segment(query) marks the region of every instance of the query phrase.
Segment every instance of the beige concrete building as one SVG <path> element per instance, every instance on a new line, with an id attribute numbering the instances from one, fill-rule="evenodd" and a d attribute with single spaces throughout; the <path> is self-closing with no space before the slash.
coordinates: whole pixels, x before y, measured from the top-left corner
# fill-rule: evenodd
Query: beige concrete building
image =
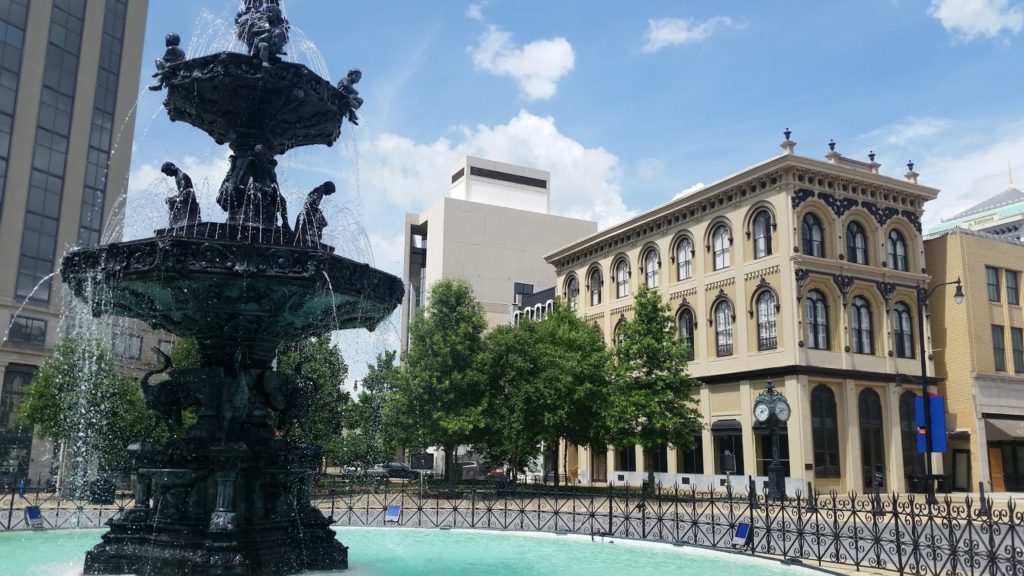
<path id="1" fill-rule="evenodd" d="M 112 206 L 128 174 L 148 0 L 10 0 L 0 4 L 0 271 L 0 320 L 4 328 L 0 344 L 0 481 L 12 476 L 47 479 L 51 474 L 52 448 L 37 439 L 30 451 L 31 434 L 17 423 L 16 412 L 24 387 L 56 343 L 62 304 L 59 277 L 53 276 L 62 254 L 72 246 L 97 244 L 102 236 L 116 235 L 118 224 L 108 222 Z M 110 344 L 128 362 L 148 360 L 140 333 L 127 323 L 114 331 Z"/>
<path id="2" fill-rule="evenodd" d="M 903 384 L 920 372 L 915 290 L 930 280 L 924 265 L 920 220 L 925 202 L 936 197 L 938 190 L 917 184 L 913 166 L 902 179 L 881 175 L 878 163 L 848 159 L 833 150 L 823 161 L 796 155 L 788 133 L 782 154 L 548 254 L 547 259 L 557 270 L 556 292 L 614 343 L 618 324 L 632 314 L 632 298 L 642 283 L 657 289 L 678 318 L 680 337 L 691 346 L 690 372 L 706 384 L 697 392 L 706 426 L 696 450 L 684 454 L 667 445 L 654 456 L 656 477 L 664 484 L 706 488 L 725 484 L 722 456 L 727 450 L 736 457 L 736 474 L 758 476 L 763 485 L 770 456 L 770 437 L 753 424 L 752 404 L 770 376 L 794 409 L 781 441 L 789 493 L 811 481 L 818 490 L 864 490 L 878 474 L 884 490 L 907 490 L 908 482 L 923 472 L 923 460 L 914 451 L 913 402 L 916 388 Z M 569 447 L 569 473 L 581 482 L 639 482 L 646 476 L 639 447 Z"/>
<path id="3" fill-rule="evenodd" d="M 982 481 L 988 491 L 1024 491 L 1024 374 L 1024 310 L 1021 305 L 1021 274 L 1024 269 L 1024 243 L 976 231 L 954 229 L 925 241 L 925 252 L 933 284 L 962 279 L 966 304 L 957 307 L 947 298 L 932 298 L 929 302 L 933 331 L 936 375 L 943 380 L 940 388 L 948 403 L 947 426 L 951 440 L 946 458 L 955 489 L 973 489 Z"/>
<path id="4" fill-rule="evenodd" d="M 508 323 L 517 298 L 555 284 L 555 271 L 544 261 L 544 255 L 557 247 L 596 231 L 597 223 L 550 214 L 550 172 L 470 157 L 452 171 L 450 194 L 422 214 L 406 214 L 403 276 L 407 286 L 401 326 L 401 345 L 404 352 L 408 347 L 409 322 L 428 296 L 430 285 L 443 278 L 457 278 L 468 281 L 483 306 L 490 327 Z"/>

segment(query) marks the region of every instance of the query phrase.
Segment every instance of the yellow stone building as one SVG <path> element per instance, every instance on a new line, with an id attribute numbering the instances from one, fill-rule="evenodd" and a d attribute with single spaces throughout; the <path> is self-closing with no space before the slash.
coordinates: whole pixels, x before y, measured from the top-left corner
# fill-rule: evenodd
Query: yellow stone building
<path id="1" fill-rule="evenodd" d="M 933 285 L 962 278 L 966 305 L 954 306 L 947 298 L 929 301 L 934 337 L 934 360 L 941 391 L 948 399 L 947 425 L 951 440 L 946 459 L 954 489 L 970 489 L 983 482 L 987 490 L 1000 492 L 1024 490 L 1024 374 L 1024 309 L 1021 305 L 1020 283 L 1024 262 L 1024 243 L 1008 238 L 999 238 L 985 233 L 956 228 L 925 240 L 925 252 Z"/>
<path id="2" fill-rule="evenodd" d="M 817 490 L 866 490 L 877 475 L 883 490 L 907 490 L 909 481 L 923 473 L 923 459 L 914 451 L 913 403 L 920 380 L 916 288 L 928 282 L 920 222 L 925 202 L 936 197 L 939 191 L 919 184 L 912 165 L 902 180 L 880 174 L 878 163 L 846 158 L 832 150 L 823 161 L 796 155 L 788 131 L 780 155 L 557 250 L 545 258 L 557 271 L 556 291 L 613 344 L 618 324 L 631 315 L 632 298 L 642 283 L 657 289 L 676 315 L 681 338 L 691 345 L 690 373 L 705 383 L 699 390 L 700 409 L 707 423 L 696 450 L 684 454 L 667 445 L 654 456 L 656 477 L 662 484 L 705 488 L 725 485 L 722 454 L 728 451 L 736 457 L 736 475 L 756 475 L 762 486 L 771 455 L 769 436 L 753 425 L 752 404 L 769 377 L 794 408 L 781 442 L 789 494 L 811 482 Z M 646 476 L 640 447 L 571 447 L 566 447 L 570 480 L 638 484 Z"/>

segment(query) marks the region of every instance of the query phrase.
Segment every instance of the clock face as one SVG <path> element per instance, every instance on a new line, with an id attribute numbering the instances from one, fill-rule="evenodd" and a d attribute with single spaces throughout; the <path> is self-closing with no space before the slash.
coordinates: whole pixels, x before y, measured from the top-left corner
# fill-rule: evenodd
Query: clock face
<path id="1" fill-rule="evenodd" d="M 766 422 L 770 415 L 770 410 L 767 404 L 762 402 L 757 404 L 754 409 L 754 415 L 756 420 L 760 422 Z"/>
<path id="2" fill-rule="evenodd" d="M 784 401 L 776 402 L 775 409 L 775 414 L 778 419 L 784 422 L 788 420 L 791 415 L 791 411 L 790 407 L 788 403 Z"/>

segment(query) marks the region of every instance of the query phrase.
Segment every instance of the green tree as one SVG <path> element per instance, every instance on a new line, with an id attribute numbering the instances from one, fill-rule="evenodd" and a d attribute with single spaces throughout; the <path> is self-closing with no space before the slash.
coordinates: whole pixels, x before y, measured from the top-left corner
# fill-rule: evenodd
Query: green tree
<path id="1" fill-rule="evenodd" d="M 311 406 L 309 415 L 296 425 L 285 431 L 286 438 L 299 443 L 315 444 L 324 447 L 326 459 L 335 462 L 343 461 L 345 456 L 344 433 L 346 425 L 346 414 L 351 402 L 350 394 L 342 388 L 348 373 L 348 367 L 339 349 L 331 343 L 330 335 L 322 335 L 283 346 L 278 355 L 278 370 L 295 373 L 314 384 L 310 391 L 312 398 L 302 399 Z"/>
<path id="2" fill-rule="evenodd" d="M 482 307 L 477 301 L 469 284 L 465 281 L 446 279 L 437 282 L 431 287 L 428 304 L 418 310 L 410 326 L 411 346 L 404 359 L 403 370 L 392 405 L 393 421 L 405 445 L 410 447 L 443 446 L 445 453 L 445 473 L 450 488 L 454 488 L 453 460 L 458 445 L 473 443 L 474 437 L 483 427 L 483 380 L 474 368 L 483 347 L 483 334 L 486 324 Z"/>
<path id="3" fill-rule="evenodd" d="M 599 444 L 603 440 L 602 414 L 607 402 L 607 382 L 608 354 L 600 333 L 582 321 L 568 306 L 557 300 L 548 317 L 539 322 L 524 321 L 515 326 L 501 326 L 488 333 L 480 360 L 480 371 L 487 381 L 485 451 L 488 456 L 508 463 L 515 474 L 530 459 L 538 454 L 542 443 L 547 447 L 549 459 L 557 469 L 557 453 L 561 439 L 579 445 Z"/>
<path id="4" fill-rule="evenodd" d="M 80 488 L 93 466 L 100 472 L 131 470 L 132 463 L 125 448 L 131 443 L 141 440 L 154 421 L 146 407 L 138 381 L 121 374 L 107 347 L 95 340 L 72 336 L 64 339 L 57 345 L 52 356 L 44 362 L 27 388 L 19 410 L 19 420 L 35 427 L 45 436 L 62 444 L 65 463 L 76 463 L 67 473 L 73 487 Z"/>
<path id="5" fill-rule="evenodd" d="M 553 462 L 557 458 L 558 442 L 560 438 L 578 446 L 600 446 L 603 450 L 607 435 L 604 418 L 609 402 L 609 354 L 601 333 L 592 326 L 585 323 L 569 306 L 558 299 L 547 317 L 537 324 L 537 341 L 540 346 L 539 382 L 536 387 L 543 402 L 542 417 L 542 433 Z M 562 473 L 568 474 L 566 463 L 563 458 Z"/>
<path id="6" fill-rule="evenodd" d="M 675 337 L 675 320 L 657 292 L 642 286 L 634 301 L 634 317 L 619 327 L 620 342 L 614 349 L 615 360 L 611 376 L 611 402 L 606 414 L 610 441 L 617 446 L 640 445 L 644 451 L 649 491 L 654 489 L 653 455 L 660 446 L 671 443 L 678 449 L 691 449 L 703 424 L 693 392 L 702 384 L 688 375 L 685 345 Z"/>
<path id="7" fill-rule="evenodd" d="M 525 321 L 515 326 L 509 325 L 498 326 L 486 335 L 483 350 L 478 359 L 478 369 L 485 383 L 484 402 L 485 425 L 478 443 L 474 448 L 483 452 L 489 461 L 508 463 L 514 480 L 523 464 L 540 453 L 541 443 L 544 438 L 544 419 L 548 398 L 547 392 L 541 389 L 542 381 L 537 370 L 543 364 L 542 347 L 537 339 L 538 328 L 534 322 Z"/>
<path id="8" fill-rule="evenodd" d="M 394 429 L 387 420 L 387 407 L 401 374 L 395 363 L 396 351 L 385 351 L 377 356 L 375 363 L 368 365 L 368 371 L 361 384 L 356 403 L 350 406 L 349 429 L 345 436 L 346 461 L 361 463 L 365 465 L 383 462 L 390 459 L 397 447 Z"/>

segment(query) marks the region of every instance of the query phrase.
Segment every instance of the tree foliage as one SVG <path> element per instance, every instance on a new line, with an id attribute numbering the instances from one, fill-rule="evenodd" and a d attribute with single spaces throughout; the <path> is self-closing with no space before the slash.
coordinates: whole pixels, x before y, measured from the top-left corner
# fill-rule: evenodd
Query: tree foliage
<path id="1" fill-rule="evenodd" d="M 474 368 L 483 347 L 482 334 L 487 326 L 482 307 L 476 300 L 471 287 L 466 281 L 445 279 L 431 286 L 428 304 L 418 310 L 410 326 L 411 346 L 404 359 L 403 371 L 392 406 L 391 416 L 405 446 L 422 448 L 431 445 L 441 445 L 445 450 L 445 474 L 451 484 L 455 480 L 452 473 L 453 455 L 459 445 L 470 444 L 483 425 L 482 379 Z"/>
<path id="2" fill-rule="evenodd" d="M 19 410 L 19 420 L 39 429 L 44 436 L 63 444 L 65 451 L 65 459 L 79 463 L 73 472 L 82 478 L 94 464 L 99 471 L 127 471 L 132 467 L 126 448 L 131 442 L 140 441 L 154 420 L 147 410 L 138 381 L 121 374 L 107 347 L 97 341 L 79 337 L 67 337 L 57 345 L 52 356 L 44 362 L 27 388 Z"/>
<path id="3" fill-rule="evenodd" d="M 296 425 L 285 431 L 286 437 L 294 442 L 321 445 L 329 461 L 344 462 L 344 433 L 347 412 L 351 402 L 350 395 L 343 388 L 348 372 L 348 367 L 339 349 L 331 343 L 330 335 L 322 335 L 283 346 L 278 355 L 278 370 L 293 373 L 312 384 L 308 392 L 313 397 L 304 399 L 312 406 L 309 415 Z"/>
<path id="4" fill-rule="evenodd" d="M 395 363 L 396 351 L 387 351 L 378 355 L 374 364 L 368 365 L 368 372 L 362 381 L 356 402 L 350 406 L 350 415 L 348 419 L 348 430 L 344 438 L 345 462 L 359 463 L 365 465 L 371 465 L 389 460 L 396 449 L 395 430 L 387 419 L 387 405 L 393 394 L 401 374 Z"/>
<path id="5" fill-rule="evenodd" d="M 634 316 L 618 328 L 619 344 L 615 347 L 610 389 L 611 401 L 606 414 L 610 441 L 617 446 L 640 445 L 644 450 L 649 484 L 653 487 L 653 455 L 662 445 L 671 444 L 678 449 L 691 449 L 703 425 L 693 392 L 702 384 L 688 375 L 685 345 L 675 337 L 675 320 L 657 292 L 642 286 L 634 301 Z"/>
<path id="6" fill-rule="evenodd" d="M 487 380 L 486 404 L 487 424 L 484 439 L 488 455 L 497 456 L 514 470 L 539 453 L 542 444 L 547 447 L 551 462 L 556 459 L 560 439 L 579 445 L 600 444 L 604 436 L 602 414 L 608 402 L 607 385 L 608 354 L 600 333 L 585 323 L 565 304 L 557 300 L 549 315 L 540 322 L 525 321 L 515 326 L 500 326 L 487 335 L 485 349 L 480 359 L 480 371 Z"/>

